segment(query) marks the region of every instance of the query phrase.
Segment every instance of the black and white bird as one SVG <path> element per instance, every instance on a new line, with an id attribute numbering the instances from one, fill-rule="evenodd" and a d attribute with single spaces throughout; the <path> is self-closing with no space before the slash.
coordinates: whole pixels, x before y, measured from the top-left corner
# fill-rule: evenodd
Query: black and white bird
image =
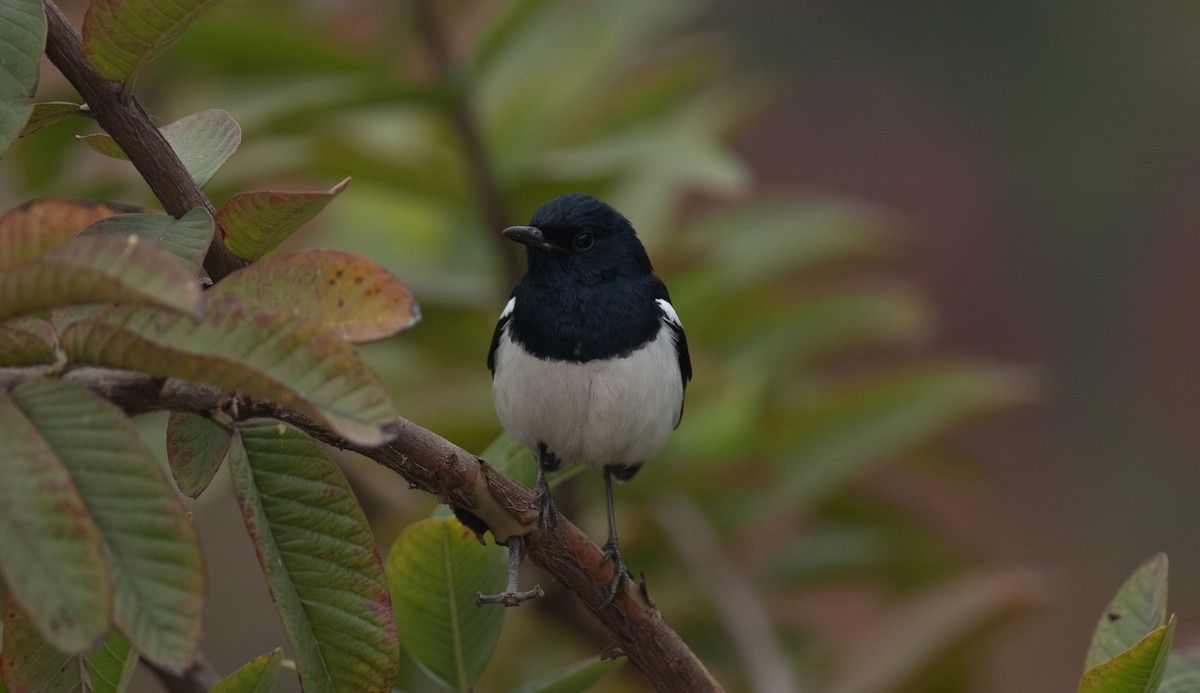
<path id="1" fill-rule="evenodd" d="M 629 481 L 644 463 L 659 454 L 682 417 L 685 387 L 692 374 L 685 335 L 664 283 L 655 275 L 650 261 L 630 222 L 610 206 L 586 194 L 567 194 L 546 202 L 534 214 L 529 225 L 505 228 L 503 235 L 527 246 L 527 271 L 516 286 L 496 325 L 488 358 L 496 410 L 503 429 L 534 452 L 538 466 L 537 485 L 544 527 L 554 526 L 556 510 L 545 476 L 566 461 L 604 470 L 609 535 L 603 549 L 615 572 L 604 604 L 609 604 L 629 577 L 620 554 L 613 506 L 612 480 Z M 482 598 L 484 602 L 516 603 L 535 595 L 515 592 L 515 570 L 506 593 Z"/>

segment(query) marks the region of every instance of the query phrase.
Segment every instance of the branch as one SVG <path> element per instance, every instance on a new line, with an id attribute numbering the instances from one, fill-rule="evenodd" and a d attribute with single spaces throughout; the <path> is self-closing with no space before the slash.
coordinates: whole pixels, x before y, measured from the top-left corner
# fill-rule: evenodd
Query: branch
<path id="1" fill-rule="evenodd" d="M 416 20 L 433 62 L 438 78 L 449 93 L 449 109 L 451 118 L 462 142 L 471 180 L 481 204 L 482 221 L 501 262 L 502 271 L 509 284 L 515 284 L 520 276 L 520 267 L 509 243 L 498 231 L 511 224 L 501 185 L 490 159 L 483 136 L 467 95 L 455 75 L 455 68 L 446 34 L 436 10 L 430 0 L 413 0 Z"/>
<path id="2" fill-rule="evenodd" d="M 201 190 L 141 105 L 132 97 L 121 100 L 121 83 L 102 79 L 90 66 L 84 53 L 80 34 L 51 0 L 44 0 L 48 21 L 46 54 L 79 93 L 100 125 L 118 144 L 158 198 L 166 212 L 177 218 L 181 217 L 193 208 L 202 207 L 215 216 L 215 208 Z M 204 261 L 204 268 L 214 283 L 245 264 L 223 244 L 224 232 L 218 225 Z"/>
<path id="3" fill-rule="evenodd" d="M 620 648 L 658 691 L 716 692 L 724 690 L 653 605 L 644 587 L 637 591 L 623 590 L 608 607 L 601 608 L 613 575 L 601 549 L 565 517 L 560 516 L 555 528 L 543 532 L 538 521 L 538 506 L 533 492 L 466 450 L 432 432 L 402 418 L 395 420 L 396 439 L 378 448 L 368 448 L 348 442 L 307 417 L 268 401 L 239 400 L 239 419 L 270 418 L 289 423 L 331 446 L 358 453 L 402 475 L 413 487 L 436 495 L 440 501 L 470 513 L 487 525 L 498 544 L 517 534 L 525 536 L 528 558 L 576 594 L 612 634 Z M 62 376 L 91 389 L 134 415 L 160 409 L 210 415 L 228 401 L 228 393 L 212 386 L 173 379 L 164 382 L 144 374 L 83 366 Z M 45 376 L 45 367 L 0 369 L 0 389 L 8 390 L 26 380 Z"/>

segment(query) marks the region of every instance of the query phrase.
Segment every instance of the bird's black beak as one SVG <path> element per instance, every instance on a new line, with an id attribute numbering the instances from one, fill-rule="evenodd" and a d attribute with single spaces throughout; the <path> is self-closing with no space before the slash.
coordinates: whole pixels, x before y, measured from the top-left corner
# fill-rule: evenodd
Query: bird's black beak
<path id="1" fill-rule="evenodd" d="M 525 245 L 531 248 L 549 250 L 552 246 L 545 238 L 542 232 L 539 228 L 531 226 L 514 226 L 506 228 L 502 231 L 503 235 L 512 240 Z"/>

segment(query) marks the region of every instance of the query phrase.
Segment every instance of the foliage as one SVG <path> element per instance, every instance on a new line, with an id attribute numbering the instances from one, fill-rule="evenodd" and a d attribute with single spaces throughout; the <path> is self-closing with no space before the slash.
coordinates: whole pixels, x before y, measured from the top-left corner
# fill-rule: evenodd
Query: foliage
<path id="1" fill-rule="evenodd" d="M 1158 554 L 1139 567 L 1118 591 L 1100 618 L 1087 654 L 1084 673 L 1078 689 L 1080 693 L 1146 693 L 1165 692 L 1178 693 L 1194 689 L 1200 678 L 1200 660 L 1194 651 L 1170 651 L 1176 627 L 1175 615 L 1167 616 L 1167 592 L 1168 562 L 1165 554 Z"/>
<path id="2" fill-rule="evenodd" d="M 226 466 L 306 690 L 385 690 L 425 686 L 422 670 L 449 687 L 565 691 L 632 686 L 633 668 L 593 658 L 603 645 L 556 608 L 476 611 L 469 597 L 503 572 L 503 552 L 479 546 L 450 519 L 421 520 L 392 542 L 385 573 L 372 536 L 429 515 L 421 500 L 378 497 L 350 482 L 326 449 L 282 422 L 228 423 L 241 397 L 275 401 L 364 446 L 383 442 L 396 411 L 476 450 L 497 434 L 482 357 L 511 277 L 515 250 L 490 239 L 555 193 L 588 189 L 633 219 L 686 324 L 696 370 L 683 423 L 667 453 L 619 494 L 626 560 L 646 576 L 659 607 L 732 690 L 760 675 L 729 646 L 741 626 L 713 615 L 721 594 L 681 567 L 664 489 L 691 497 L 717 541 L 715 559 L 731 561 L 769 618 L 756 635 L 795 680 L 840 691 L 967 690 L 982 636 L 1038 601 L 1038 583 L 999 572 L 988 579 L 960 580 L 961 558 L 927 527 L 856 483 L 883 465 L 928 460 L 948 452 L 948 434 L 963 423 L 1027 400 L 1031 378 L 1012 366 L 930 355 L 934 310 L 915 289 L 870 270 L 893 255 L 898 240 L 887 212 L 847 198 L 761 194 L 730 142 L 764 101 L 764 81 L 728 72 L 719 41 L 683 34 L 694 9 L 684 2 L 517 0 L 505 3 L 415 3 L 426 19 L 378 2 L 364 22 L 335 7 L 303 11 L 283 0 L 239 3 L 92 0 L 84 26 L 85 46 L 96 69 L 176 118 L 161 131 L 213 201 L 227 248 L 252 263 L 202 293 L 200 260 L 215 219 L 201 207 L 176 220 L 143 207 L 79 201 L 94 196 L 153 204 L 141 180 L 93 151 L 122 156 L 107 134 L 68 137 L 85 112 L 66 94 L 47 94 L 36 108 L 24 98 L 35 84 L 23 62 L 7 62 L 21 88 L 0 93 L 0 144 L 24 135 L 4 156 L 22 198 L 54 195 L 10 208 L 0 220 L 0 370 L 41 365 L 43 377 L 0 394 L 0 437 L 14 442 L 0 458 L 0 574 L 6 587 L 0 676 L 11 691 L 87 676 L 103 652 L 115 692 L 138 656 L 165 669 L 185 669 L 196 654 L 202 577 L 164 572 L 158 556 L 138 556 L 137 532 L 196 563 L 199 549 L 166 478 L 152 466 L 128 416 L 110 401 L 59 376 L 93 365 L 203 383 L 228 391 L 226 412 L 172 414 L 166 431 L 168 460 L 177 489 L 190 496 L 219 492 L 208 483 Z M 883 585 L 892 597 L 883 615 L 918 628 L 884 628 L 868 653 L 837 653 L 801 609 L 807 594 L 851 580 Z M 282 660 L 277 650 L 232 673 L 221 690 L 268 690 Z M 595 478 L 571 481 L 590 501 L 562 495 L 561 506 L 572 517 L 599 517 Z M 531 464 L 501 437 L 484 455 L 528 478 Z M 15 43 L 16 25 L 0 21 L 0 46 L 35 64 L 43 46 Z M 35 36 L 38 3 L 0 0 Z M 131 474 L 142 480 L 133 503 L 111 501 Z M 146 581 L 141 602 L 120 599 L 122 580 Z M 161 23 L 133 31 L 128 19 L 161 8 Z M 1169 629 L 1157 637 L 1154 653 L 1169 649 Z M 518 632 L 495 641 L 503 618 Z M 278 191 L 295 181 L 316 191 Z M 266 24 L 280 39 L 260 40 Z"/>

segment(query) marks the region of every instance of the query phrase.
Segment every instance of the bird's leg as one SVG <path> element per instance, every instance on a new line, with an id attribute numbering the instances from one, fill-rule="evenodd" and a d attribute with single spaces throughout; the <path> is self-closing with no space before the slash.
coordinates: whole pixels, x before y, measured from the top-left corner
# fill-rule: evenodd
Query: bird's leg
<path id="1" fill-rule="evenodd" d="M 600 606 L 602 608 L 609 605 L 629 578 L 627 569 L 620 555 L 615 517 L 612 488 L 612 468 L 607 465 L 604 469 L 604 474 L 609 531 L 608 538 L 602 548 L 605 555 L 605 560 L 612 563 L 614 572 L 606 598 Z"/>
<path id="2" fill-rule="evenodd" d="M 508 583 L 505 592 L 499 594 L 487 595 L 477 592 L 475 596 L 475 600 L 477 607 L 487 604 L 501 604 L 507 607 L 515 607 L 526 601 L 544 596 L 544 592 L 539 584 L 529 591 L 518 591 L 519 567 L 523 558 L 524 550 L 524 537 L 519 535 L 514 535 L 507 540 L 506 544 L 508 548 Z"/>
<path id="3" fill-rule="evenodd" d="M 545 473 L 557 471 L 561 466 L 561 460 L 546 448 L 545 443 L 539 443 L 537 451 L 537 463 L 538 467 L 535 491 L 541 507 L 540 519 L 542 531 L 548 531 L 556 527 L 557 517 L 557 511 Z"/>

